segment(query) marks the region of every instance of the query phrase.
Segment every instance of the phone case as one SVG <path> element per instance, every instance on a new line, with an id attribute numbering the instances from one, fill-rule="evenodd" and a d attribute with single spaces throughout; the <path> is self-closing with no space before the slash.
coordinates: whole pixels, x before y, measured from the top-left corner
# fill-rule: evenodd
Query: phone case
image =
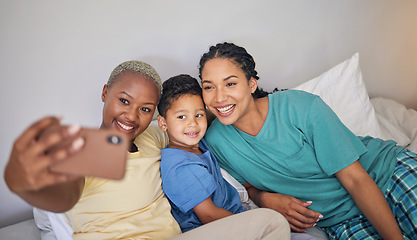
<path id="1" fill-rule="evenodd" d="M 83 128 L 79 134 L 84 138 L 85 144 L 82 150 L 70 156 L 65 160 L 51 166 L 51 171 L 62 173 L 67 173 L 76 175 L 97 177 L 118 180 L 123 179 L 126 168 L 127 153 L 129 144 L 129 142 L 126 136 L 118 131 L 113 129 L 91 129 Z"/>

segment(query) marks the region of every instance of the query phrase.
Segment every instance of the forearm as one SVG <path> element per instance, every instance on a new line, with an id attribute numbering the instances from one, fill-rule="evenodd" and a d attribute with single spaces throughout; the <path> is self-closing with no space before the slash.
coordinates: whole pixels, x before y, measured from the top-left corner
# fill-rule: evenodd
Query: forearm
<path id="1" fill-rule="evenodd" d="M 233 215 L 233 213 L 223 208 L 215 206 L 211 198 L 209 197 L 201 203 L 193 208 L 194 211 L 197 216 L 202 223 L 204 224 L 223 218 L 228 216 Z"/>
<path id="2" fill-rule="evenodd" d="M 84 178 L 74 182 L 68 183 L 62 183 L 51 186 L 46 187 L 36 191 L 30 191 L 14 192 L 32 206 L 49 211 L 54 212 L 64 212 L 70 210 L 78 201 L 81 195 Z"/>
<path id="3" fill-rule="evenodd" d="M 262 207 L 268 207 L 266 206 L 265 206 L 262 200 L 262 198 L 265 192 L 259 190 L 253 187 L 249 187 L 251 188 L 247 188 L 247 190 L 249 197 L 257 206 Z"/>
<path id="4" fill-rule="evenodd" d="M 375 228 L 382 237 L 384 239 L 402 239 L 402 234 L 394 217 L 392 211 L 389 206 L 384 196 L 374 181 L 371 179 L 369 180 L 361 181 L 361 183 L 356 186 L 354 191 L 351 191 L 351 195 L 356 204 L 365 216 Z"/>
<path id="5" fill-rule="evenodd" d="M 390 208 L 383 194 L 375 182 L 363 168 L 358 161 L 357 161 L 346 168 L 337 173 L 336 176 L 349 193 L 356 204 L 365 216 L 383 238 L 384 239 L 403 239 L 402 234 Z"/>
<path id="6" fill-rule="evenodd" d="M 209 223 L 228 216 L 233 215 L 233 213 L 222 208 L 218 207 L 216 207 L 216 208 L 206 212 L 207 213 L 198 215 L 199 218 L 202 223 L 205 224 Z"/>

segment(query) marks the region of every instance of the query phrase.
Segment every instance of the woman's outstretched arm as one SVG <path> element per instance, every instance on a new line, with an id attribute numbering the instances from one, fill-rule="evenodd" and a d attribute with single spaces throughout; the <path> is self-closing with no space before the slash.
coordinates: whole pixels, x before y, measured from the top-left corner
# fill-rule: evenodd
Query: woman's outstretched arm
<path id="1" fill-rule="evenodd" d="M 39 208 L 55 212 L 63 212 L 72 208 L 77 202 L 80 197 L 84 184 L 84 178 L 63 174 L 51 172 L 49 168 L 53 163 L 64 160 L 69 155 L 79 150 L 83 147 L 83 140 L 77 137 L 70 146 L 52 153 L 46 151 L 53 146 L 60 143 L 66 139 L 76 136 L 79 132 L 80 128 L 76 126 L 72 126 L 66 127 L 60 126 L 59 119 L 55 117 L 46 117 L 29 126 L 17 139 L 14 143 L 4 175 L 5 181 L 10 190 L 32 205 Z M 40 137 L 41 133 L 52 127 L 55 129 L 44 136 Z"/>

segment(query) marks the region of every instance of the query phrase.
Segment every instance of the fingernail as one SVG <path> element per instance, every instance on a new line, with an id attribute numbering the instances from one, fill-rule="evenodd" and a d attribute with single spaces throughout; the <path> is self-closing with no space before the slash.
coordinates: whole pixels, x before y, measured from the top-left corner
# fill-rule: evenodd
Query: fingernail
<path id="1" fill-rule="evenodd" d="M 324 218 L 322 217 L 324 216 L 320 214 L 317 220 L 316 221 L 316 222 L 320 221 L 320 219 Z"/>
<path id="2" fill-rule="evenodd" d="M 68 134 L 72 135 L 78 132 L 80 132 L 78 131 L 82 128 L 81 127 L 80 125 L 73 125 L 69 126 L 69 127 L 67 131 L 68 131 Z"/>
<path id="3" fill-rule="evenodd" d="M 72 149 L 74 150 L 78 150 L 81 149 L 84 144 L 84 139 L 80 137 L 73 141 L 72 145 Z"/>
<path id="4" fill-rule="evenodd" d="M 310 204 L 314 203 L 312 201 L 307 201 L 306 203 Z"/>

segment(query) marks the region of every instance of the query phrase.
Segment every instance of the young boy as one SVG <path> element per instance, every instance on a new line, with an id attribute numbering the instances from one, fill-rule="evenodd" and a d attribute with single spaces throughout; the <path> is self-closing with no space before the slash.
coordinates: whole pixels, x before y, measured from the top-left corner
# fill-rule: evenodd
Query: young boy
<path id="1" fill-rule="evenodd" d="M 179 75 L 166 80 L 163 84 L 163 91 L 158 108 L 159 113 L 158 120 L 159 127 L 169 135 L 169 145 L 161 152 L 161 172 L 163 189 L 171 203 L 173 215 L 179 224 L 183 232 L 188 231 L 201 225 L 245 210 L 240 201 L 238 193 L 222 176 L 218 163 L 203 138 L 207 128 L 207 121 L 205 107 L 202 98 L 202 90 L 196 79 L 188 75 Z"/>

